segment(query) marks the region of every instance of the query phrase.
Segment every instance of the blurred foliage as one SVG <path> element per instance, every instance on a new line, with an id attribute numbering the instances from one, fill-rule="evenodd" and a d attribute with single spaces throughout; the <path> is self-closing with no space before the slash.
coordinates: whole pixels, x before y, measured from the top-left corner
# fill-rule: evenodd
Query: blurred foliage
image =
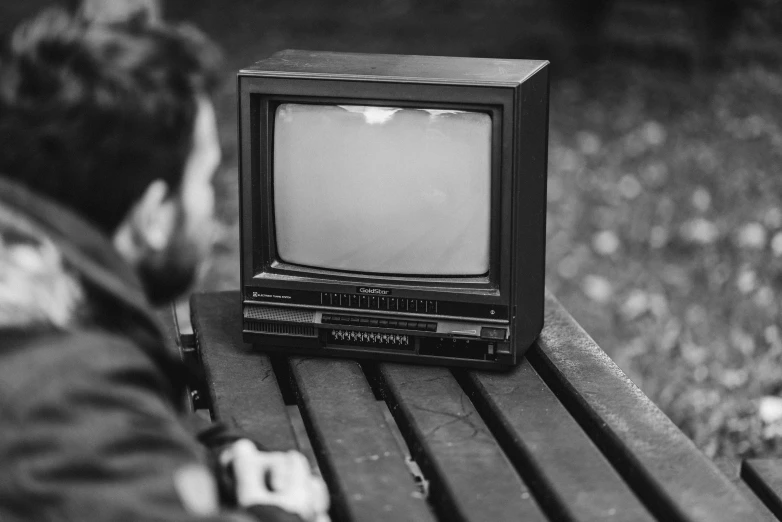
<path id="1" fill-rule="evenodd" d="M 760 398 L 782 392 L 782 338 L 778 324 L 782 275 L 782 177 L 778 176 L 782 157 L 782 77 L 758 67 L 691 78 L 685 82 L 638 66 L 597 69 L 587 78 L 575 78 L 555 84 L 552 95 L 552 136 L 550 150 L 547 270 L 549 287 L 622 368 L 710 456 L 750 456 L 778 454 L 778 429 L 774 415 L 757 416 Z"/>

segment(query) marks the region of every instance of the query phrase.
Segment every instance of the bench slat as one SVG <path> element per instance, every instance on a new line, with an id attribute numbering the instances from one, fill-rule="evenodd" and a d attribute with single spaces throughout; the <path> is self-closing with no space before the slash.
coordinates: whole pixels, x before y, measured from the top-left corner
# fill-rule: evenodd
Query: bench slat
<path id="1" fill-rule="evenodd" d="M 238 292 L 221 292 L 206 294 L 193 294 L 191 301 L 191 313 L 198 346 L 209 346 L 208 350 L 200 351 L 211 396 L 214 415 L 217 419 L 236 423 L 252 437 L 269 450 L 285 450 L 296 449 L 296 440 L 286 410 L 279 386 L 268 357 L 254 350 L 241 340 L 241 310 Z"/>
<path id="2" fill-rule="evenodd" d="M 747 485 L 778 519 L 782 520 L 782 460 L 776 459 L 751 459 L 743 462 L 741 468 L 741 476 Z"/>
<path id="3" fill-rule="evenodd" d="M 542 521 L 546 518 L 474 407 L 449 370 L 443 368 L 390 364 L 379 364 L 379 380 L 383 393 L 414 457 L 430 482 L 430 500 L 435 506 L 441 520 Z"/>
<path id="4" fill-rule="evenodd" d="M 600 521 L 608 519 L 628 521 L 650 521 L 654 520 L 644 506 L 529 364 L 526 360 L 509 373 L 470 372 L 460 378 L 469 394 L 538 499 L 553 520 Z"/>
<path id="5" fill-rule="evenodd" d="M 628 482 L 660 519 L 713 522 L 754 521 L 763 520 L 752 505 L 722 473 L 695 446 L 651 400 L 646 397 L 561 306 L 554 296 L 546 292 L 544 329 L 536 345 L 531 348 L 527 357 L 533 365 Z"/>
<path id="6" fill-rule="evenodd" d="M 387 425 L 379 406 L 359 364 L 353 361 L 298 358 L 289 361 L 303 418 L 323 474 L 329 485 L 332 496 L 333 510 L 338 519 L 357 521 L 435 521 L 434 517 L 422 494 L 417 491 L 412 477 L 405 464 L 404 457 Z"/>

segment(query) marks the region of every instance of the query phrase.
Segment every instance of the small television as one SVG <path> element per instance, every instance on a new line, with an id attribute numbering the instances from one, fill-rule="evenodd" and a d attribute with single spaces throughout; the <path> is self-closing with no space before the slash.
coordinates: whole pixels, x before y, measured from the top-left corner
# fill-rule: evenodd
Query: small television
<path id="1" fill-rule="evenodd" d="M 549 72 L 547 61 L 339 53 L 284 50 L 239 72 L 238 79 L 243 339 L 266 351 L 487 368 L 501 368 L 515 365 L 539 334 L 543 323 Z"/>

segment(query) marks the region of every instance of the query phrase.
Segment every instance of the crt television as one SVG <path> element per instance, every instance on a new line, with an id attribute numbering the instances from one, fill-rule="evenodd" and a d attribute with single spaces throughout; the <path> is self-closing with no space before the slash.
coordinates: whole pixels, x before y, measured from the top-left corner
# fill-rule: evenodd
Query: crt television
<path id="1" fill-rule="evenodd" d="M 547 61 L 340 53 L 284 50 L 239 72 L 238 79 L 243 339 L 267 351 L 501 369 L 515 364 L 540 333 L 543 321 L 549 70 Z"/>

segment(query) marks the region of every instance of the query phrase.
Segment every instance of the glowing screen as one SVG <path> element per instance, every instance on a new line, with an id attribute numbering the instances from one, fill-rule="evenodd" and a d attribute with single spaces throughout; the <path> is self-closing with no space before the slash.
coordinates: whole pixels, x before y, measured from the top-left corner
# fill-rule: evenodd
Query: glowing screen
<path id="1" fill-rule="evenodd" d="M 487 113 L 346 105 L 283 104 L 277 107 L 274 121 L 273 184 L 275 226 L 278 255 L 283 262 L 313 267 L 383 274 L 442 276 L 486 274 L 489 266 L 491 170 L 491 118 Z"/>

